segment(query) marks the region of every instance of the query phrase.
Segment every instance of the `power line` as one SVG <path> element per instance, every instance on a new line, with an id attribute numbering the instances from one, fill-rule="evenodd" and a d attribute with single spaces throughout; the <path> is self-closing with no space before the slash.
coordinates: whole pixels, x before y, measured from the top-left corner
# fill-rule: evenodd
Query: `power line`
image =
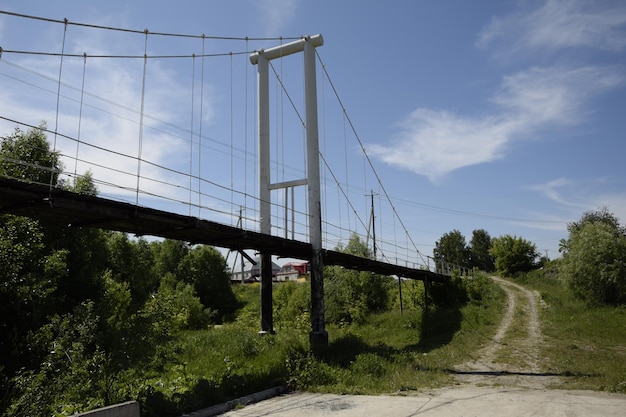
<path id="1" fill-rule="evenodd" d="M 434 211 L 443 212 L 455 215 L 477 217 L 498 220 L 520 222 L 528 222 L 552 224 L 565 224 L 566 222 L 555 220 L 548 220 L 526 219 L 495 215 L 493 214 L 477 213 L 442 207 L 408 200 L 397 197 L 394 197 L 395 200 L 406 205 L 418 207 Z"/>

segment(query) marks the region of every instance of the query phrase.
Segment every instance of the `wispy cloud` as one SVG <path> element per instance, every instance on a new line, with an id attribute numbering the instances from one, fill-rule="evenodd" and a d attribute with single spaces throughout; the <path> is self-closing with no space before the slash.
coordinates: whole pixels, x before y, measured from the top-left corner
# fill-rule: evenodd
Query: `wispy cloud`
<path id="1" fill-rule="evenodd" d="M 387 163 L 426 176 L 434 183 L 446 174 L 463 167 L 490 162 L 505 156 L 510 142 L 526 139 L 536 130 L 574 125 L 585 120 L 594 111 L 589 100 L 603 93 L 626 85 L 626 68 L 615 65 L 590 65 L 581 58 L 577 64 L 533 66 L 515 73 L 503 76 L 499 89 L 490 98 L 493 107 L 483 117 L 468 117 L 443 110 L 417 108 L 398 125 L 398 131 L 390 140 L 391 144 L 370 146 L 373 155 Z M 585 46 L 619 51 L 626 47 L 626 8 L 620 3 L 593 4 L 585 2 L 549 0 L 537 10 L 493 19 L 490 25 L 480 34 L 478 43 L 483 46 L 506 47 L 510 50 L 522 48 L 531 49 L 540 47 L 552 49 Z"/>
<path id="2" fill-rule="evenodd" d="M 585 47 L 598 48 L 611 51 L 623 51 L 626 47 L 626 5 L 622 0 L 595 2 L 583 0 L 548 0 L 542 7 L 530 12 L 520 12 L 502 17 L 494 17 L 489 25 L 485 27 L 478 37 L 477 45 L 481 47 L 493 46 L 500 53 L 505 52 L 511 54 L 524 50 L 534 50 L 538 49 L 553 50 L 574 47 Z"/>
<path id="3" fill-rule="evenodd" d="M 514 128 L 505 118 L 492 118 L 478 119 L 466 118 L 447 112 L 420 108 L 416 110 L 400 124 L 400 131 L 392 141 L 391 145 L 373 145 L 369 148 L 371 153 L 385 162 L 416 173 L 425 175 L 434 182 L 449 171 L 495 159 L 502 157 L 503 149 Z"/>
<path id="4" fill-rule="evenodd" d="M 587 66 L 576 68 L 562 67 L 534 68 L 504 77 L 499 91 L 492 100 L 511 117 L 517 119 L 521 129 L 525 128 L 530 129 L 552 123 L 571 124 L 581 120 L 581 113 L 585 111 L 585 105 L 589 99 L 608 90 L 623 85 L 626 80 L 625 72 L 623 67 L 612 67 Z"/>
<path id="5" fill-rule="evenodd" d="M 564 206 L 572 207 L 573 206 L 578 209 L 582 208 L 586 208 L 586 204 L 581 205 L 579 202 L 571 201 L 567 200 L 562 194 L 562 190 L 573 186 L 574 182 L 565 178 L 559 178 L 540 184 L 536 184 L 526 187 L 529 189 L 543 195 L 551 201 L 558 203 Z"/>
<path id="6" fill-rule="evenodd" d="M 572 221 L 580 217 L 584 212 L 606 207 L 618 217 L 622 223 L 626 222 L 626 194 L 623 190 L 623 180 L 607 178 L 599 178 L 583 181 L 564 178 L 558 178 L 544 183 L 529 185 L 527 189 L 539 193 L 554 204 L 552 208 L 552 213 L 561 213 L 562 218 L 568 218 Z"/>
<path id="7" fill-rule="evenodd" d="M 284 26 L 294 15 L 296 8 L 296 4 L 295 0 L 261 0 L 256 2 L 255 2 L 258 11 L 261 17 L 259 21 L 263 28 L 267 36 L 278 36 L 282 35 L 282 31 Z"/>
<path id="8" fill-rule="evenodd" d="M 561 67 L 545 68 L 534 68 L 504 77 L 501 86 L 492 99 L 495 105 L 491 115 L 480 118 L 470 118 L 444 111 L 420 108 L 412 112 L 399 126 L 399 132 L 391 141 L 391 145 L 373 145 L 369 148 L 373 155 L 392 165 L 427 176 L 433 183 L 447 173 L 461 168 L 497 160 L 506 154 L 507 145 L 516 140 L 526 138 L 531 132 L 554 125 L 572 125 L 581 121 L 589 98 L 626 83 L 626 76 L 622 67 L 599 67 L 591 66 L 574 69 Z"/>

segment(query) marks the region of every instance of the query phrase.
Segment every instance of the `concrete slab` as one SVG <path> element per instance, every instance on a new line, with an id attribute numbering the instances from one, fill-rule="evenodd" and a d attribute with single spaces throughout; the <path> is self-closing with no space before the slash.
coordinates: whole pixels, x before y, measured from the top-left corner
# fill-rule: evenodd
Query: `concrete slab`
<path id="1" fill-rule="evenodd" d="M 340 417 L 362 417 L 369 416 L 392 417 L 424 416 L 429 417 L 479 417 L 518 417 L 531 415 L 581 417 L 623 417 L 626 413 L 626 395 L 601 393 L 589 391 L 538 390 L 510 388 L 486 388 L 469 387 L 465 388 L 452 388 L 405 396 L 369 396 L 299 393 L 295 393 L 277 397 L 222 414 L 233 417 L 266 416 L 276 417 L 302 415 L 309 417 L 333 416 Z"/>

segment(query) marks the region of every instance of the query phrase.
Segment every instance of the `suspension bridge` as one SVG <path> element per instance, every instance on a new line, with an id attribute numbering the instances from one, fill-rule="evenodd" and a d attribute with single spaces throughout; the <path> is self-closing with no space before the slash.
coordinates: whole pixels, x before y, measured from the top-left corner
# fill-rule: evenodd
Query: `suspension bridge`
<path id="1" fill-rule="evenodd" d="M 64 166 L 42 166 L 27 160 L 8 161 L 49 174 L 49 183 L 0 175 L 0 212 L 52 220 L 76 227 L 95 227 L 145 236 L 154 236 L 230 249 L 249 257 L 245 251 L 252 250 L 261 254 L 261 332 L 273 332 L 271 293 L 271 256 L 311 261 L 311 342 L 322 346 L 328 342 L 324 321 L 323 265 L 329 265 L 409 279 L 447 281 L 451 267 L 437 264 L 418 250 L 363 145 L 317 50 L 323 43 L 322 35 L 288 38 L 227 38 L 167 33 L 99 26 L 2 12 L 12 18 L 58 29 L 60 50 L 29 50 L 4 45 L 0 50 L 0 73 L 3 90 L 19 92 L 11 97 L 14 114 L 0 115 L 3 124 L 44 131 Z M 119 51 L 75 52 L 80 39 L 94 32 L 107 34 Z M 373 257 L 363 258 L 339 250 L 354 235 L 371 244 Z M 82 178 L 87 173 L 98 189 L 98 196 L 74 193 L 59 185 Z M 244 46 L 237 52 L 221 50 L 225 42 Z M 378 197 L 378 215 L 374 216 L 374 196 Z M 304 56 L 300 63 L 291 56 Z"/>

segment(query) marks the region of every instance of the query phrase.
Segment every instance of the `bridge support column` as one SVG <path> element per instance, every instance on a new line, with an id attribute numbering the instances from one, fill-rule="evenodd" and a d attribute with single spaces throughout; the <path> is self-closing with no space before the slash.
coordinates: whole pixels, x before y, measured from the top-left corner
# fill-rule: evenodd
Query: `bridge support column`
<path id="1" fill-rule="evenodd" d="M 259 181 L 260 215 L 260 231 L 264 234 L 271 235 L 271 214 L 270 191 L 273 187 L 270 183 L 269 104 L 268 69 L 268 61 L 304 51 L 304 72 L 306 119 L 307 163 L 307 176 L 309 216 L 309 233 L 312 250 L 311 257 L 311 326 L 310 341 L 312 349 L 325 348 L 328 344 L 328 335 L 325 329 L 324 306 L 322 236 L 318 126 L 316 80 L 316 66 L 315 47 L 323 45 L 322 35 L 315 35 L 269 49 L 256 52 L 250 56 L 251 63 L 258 66 Z M 261 283 L 261 312 L 262 332 L 269 332 L 272 326 L 271 281 L 271 254 L 262 254 L 262 271 L 266 271 L 265 265 L 269 265 L 267 272 L 262 272 Z"/>
<path id="2" fill-rule="evenodd" d="M 260 289 L 261 295 L 261 328 L 260 335 L 270 334 L 274 334 L 273 323 L 273 312 L 272 289 L 272 265 L 271 254 L 267 253 L 262 253 L 260 257 L 261 261 L 260 269 L 261 277 L 261 285 Z"/>
<path id="3" fill-rule="evenodd" d="M 328 334 L 325 328 L 324 292 L 323 269 L 322 238 L 320 173 L 317 102 L 315 46 L 308 37 L 303 46 L 304 56 L 304 69 L 306 125 L 307 159 L 308 194 L 309 218 L 309 232 L 312 249 L 311 260 L 311 323 L 310 342 L 311 348 L 315 351 L 326 348 L 328 344 Z"/>
<path id="4" fill-rule="evenodd" d="M 258 126 L 259 148 L 258 155 L 259 167 L 260 233 L 271 235 L 271 206 L 270 183 L 270 140 L 269 107 L 269 61 L 261 52 L 258 57 Z M 274 334 L 273 325 L 272 275 L 272 268 L 271 253 L 261 253 L 260 273 L 261 277 L 261 330 L 258 334 Z"/>

